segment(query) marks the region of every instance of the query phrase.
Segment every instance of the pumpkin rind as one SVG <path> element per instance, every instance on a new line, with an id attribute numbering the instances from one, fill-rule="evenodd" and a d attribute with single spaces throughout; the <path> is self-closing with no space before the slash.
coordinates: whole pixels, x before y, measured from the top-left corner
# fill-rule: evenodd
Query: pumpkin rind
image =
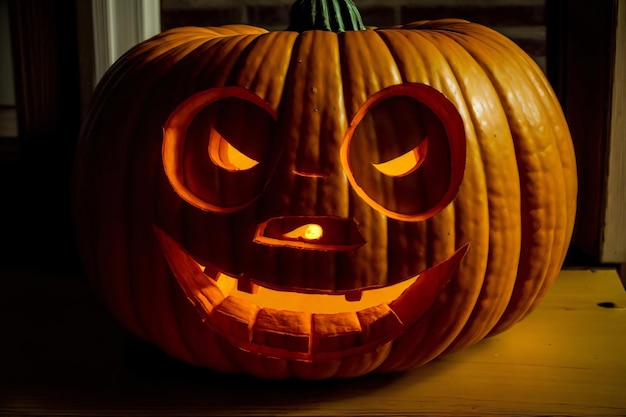
<path id="1" fill-rule="evenodd" d="M 572 146 L 564 116 L 541 70 L 514 44 L 492 30 L 464 21 L 450 19 L 415 23 L 396 28 L 350 32 L 270 32 L 242 25 L 213 28 L 180 28 L 160 34 L 128 51 L 106 74 L 97 90 L 77 148 L 74 183 L 74 207 L 77 237 L 86 272 L 106 304 L 131 331 L 179 359 L 223 372 L 246 372 L 263 378 L 306 378 L 351 377 L 370 372 L 393 372 L 419 366 L 446 352 L 456 351 L 513 325 L 532 311 L 559 272 L 573 228 L 576 196 L 576 171 Z M 201 320 L 172 275 L 154 234 L 155 224 L 195 255 L 207 257 L 223 270 L 238 273 L 263 270 L 263 278 L 286 287 L 344 289 L 392 283 L 450 257 L 464 243 L 472 245 L 455 276 L 422 319 L 399 338 L 370 352 L 318 362 L 273 358 L 234 348 L 224 337 L 210 330 Z M 463 120 L 468 145 L 464 178 L 454 202 L 427 221 L 407 223 L 387 218 L 362 201 L 350 187 L 339 158 L 341 143 L 350 121 L 370 96 L 387 87 L 405 83 L 423 83 L 436 89 L 455 105 Z M 275 172 L 259 201 L 236 213 L 212 215 L 188 204 L 176 194 L 164 172 L 161 157 L 162 127 L 176 107 L 195 93 L 222 86 L 241 86 L 264 100 L 275 111 L 282 150 Z M 284 214 L 305 216 L 330 215 L 358 219 L 366 244 L 358 255 L 301 251 L 296 254 L 279 248 L 260 252 L 243 239 L 222 237 L 244 235 L 250 225 Z M 290 175 L 293 171 L 311 174 L 320 171 L 324 177 Z M 245 115 L 232 116 L 232 123 L 245 123 Z"/>

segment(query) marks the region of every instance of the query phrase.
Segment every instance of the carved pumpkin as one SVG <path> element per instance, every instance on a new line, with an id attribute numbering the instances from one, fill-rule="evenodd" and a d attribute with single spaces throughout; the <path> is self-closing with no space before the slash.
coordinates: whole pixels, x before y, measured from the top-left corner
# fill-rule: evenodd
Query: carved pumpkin
<path id="1" fill-rule="evenodd" d="M 325 7 L 298 1 L 290 30 L 273 32 L 242 25 L 208 28 L 185 27 L 167 31 L 134 47 L 109 70 L 98 87 L 78 144 L 74 183 L 74 207 L 77 236 L 86 271 L 103 300 L 130 330 L 180 360 L 222 372 L 243 372 L 265 378 L 306 378 L 351 377 L 371 372 L 392 372 L 417 367 L 444 353 L 451 353 L 509 327 L 531 312 L 559 272 L 573 227 L 576 196 L 576 173 L 571 139 L 560 106 L 540 69 L 512 42 L 488 28 L 460 20 L 425 21 L 388 29 L 364 29 L 352 2 L 345 0 L 343 13 L 329 14 Z"/>

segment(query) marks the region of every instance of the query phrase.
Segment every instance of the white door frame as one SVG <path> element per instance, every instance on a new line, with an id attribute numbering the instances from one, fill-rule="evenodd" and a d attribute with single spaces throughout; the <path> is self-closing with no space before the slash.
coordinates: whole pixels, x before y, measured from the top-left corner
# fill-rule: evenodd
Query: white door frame
<path id="1" fill-rule="evenodd" d="M 85 68 L 82 72 L 84 88 L 94 87 L 109 67 L 126 51 L 138 43 L 160 32 L 160 0 L 91 0 L 87 2 L 78 1 L 79 30 L 82 43 L 81 48 L 81 65 Z"/>

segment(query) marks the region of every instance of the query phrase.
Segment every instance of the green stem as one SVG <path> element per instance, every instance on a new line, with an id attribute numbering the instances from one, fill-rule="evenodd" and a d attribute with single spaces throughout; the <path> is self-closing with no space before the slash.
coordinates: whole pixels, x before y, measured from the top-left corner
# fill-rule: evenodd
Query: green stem
<path id="1" fill-rule="evenodd" d="M 297 0 L 293 5 L 291 9 L 290 24 L 286 30 L 291 31 L 303 32 L 310 30 L 320 30 L 336 32 L 336 33 L 348 31 L 365 30 L 366 28 L 362 21 L 360 14 L 356 6 L 352 0 Z"/>

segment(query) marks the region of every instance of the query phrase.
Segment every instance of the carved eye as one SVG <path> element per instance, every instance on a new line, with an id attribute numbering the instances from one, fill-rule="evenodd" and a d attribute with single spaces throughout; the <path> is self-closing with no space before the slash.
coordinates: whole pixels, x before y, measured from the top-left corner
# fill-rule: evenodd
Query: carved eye
<path id="1" fill-rule="evenodd" d="M 269 178 L 277 160 L 279 152 L 274 133 L 276 114 L 264 100 L 242 87 L 224 87 L 203 91 L 188 98 L 173 111 L 165 124 L 162 154 L 165 172 L 177 194 L 190 204 L 204 210 L 218 212 L 231 212 L 239 210 L 251 203 L 261 194 Z"/>
<path id="2" fill-rule="evenodd" d="M 454 105 L 436 90 L 423 84 L 404 84 L 386 88 L 371 96 L 355 115 L 345 136 L 341 148 L 341 161 L 348 180 L 356 193 L 370 205 L 389 217 L 405 221 L 422 221 L 438 213 L 454 199 L 462 181 L 465 165 L 466 146 L 463 122 Z"/>

